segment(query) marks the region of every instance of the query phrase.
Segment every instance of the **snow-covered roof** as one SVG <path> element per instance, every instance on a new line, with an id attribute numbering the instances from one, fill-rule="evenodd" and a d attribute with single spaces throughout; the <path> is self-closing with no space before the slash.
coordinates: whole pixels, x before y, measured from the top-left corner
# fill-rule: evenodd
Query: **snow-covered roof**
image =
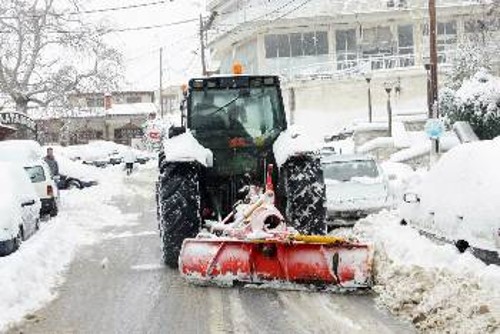
<path id="1" fill-rule="evenodd" d="M 28 116 L 34 119 L 75 118 L 101 117 L 108 115 L 118 116 L 147 115 L 158 112 L 156 105 L 150 102 L 148 103 L 118 104 L 114 104 L 111 109 L 106 110 L 102 107 L 94 108 L 53 108 L 55 107 L 40 108 L 28 110 Z"/>
<path id="2" fill-rule="evenodd" d="M 153 113 L 157 113 L 157 109 L 154 103 L 148 102 L 150 103 L 144 103 L 122 104 L 114 104 L 111 109 L 106 110 L 105 113 L 111 115 L 135 115 L 142 114 L 147 115 Z"/>

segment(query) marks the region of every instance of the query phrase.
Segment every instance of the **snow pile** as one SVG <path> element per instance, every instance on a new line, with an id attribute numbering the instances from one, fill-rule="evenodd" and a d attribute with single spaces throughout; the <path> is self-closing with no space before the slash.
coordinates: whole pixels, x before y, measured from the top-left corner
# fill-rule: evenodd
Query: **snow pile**
<path id="1" fill-rule="evenodd" d="M 441 159 L 412 191 L 419 194 L 421 200 L 418 205 L 403 205 L 402 210 L 403 217 L 409 217 L 412 221 L 421 222 L 422 228 L 430 230 L 455 240 L 463 239 L 478 247 L 494 250 L 500 249 L 500 239 L 498 235 L 500 216 L 500 179 L 498 171 L 500 170 L 500 136 L 494 140 L 475 142 L 461 145 L 444 154 Z M 427 217 L 430 212 L 434 212 L 432 221 L 423 221 L 421 217 Z"/>
<path id="2" fill-rule="evenodd" d="M 207 167 L 211 167 L 213 164 L 213 155 L 212 151 L 202 146 L 194 137 L 190 131 L 163 141 L 166 162 L 167 161 L 197 161 Z"/>
<path id="3" fill-rule="evenodd" d="M 430 154 L 431 148 L 431 140 L 426 138 L 417 142 L 413 141 L 412 146 L 408 148 L 397 152 L 391 155 L 390 161 L 395 162 L 403 162 L 426 154 Z M 446 132 L 440 139 L 440 151 L 447 151 L 456 146 L 460 144 L 458 137 L 452 132 Z M 422 132 L 420 135 L 424 134 Z"/>
<path id="4" fill-rule="evenodd" d="M 394 147 L 394 138 L 390 137 L 377 137 L 373 139 L 368 141 L 356 149 L 356 152 L 361 153 L 366 153 L 370 152 L 375 149 L 385 147 Z"/>
<path id="5" fill-rule="evenodd" d="M 427 239 L 408 226 L 400 226 L 397 212 L 384 212 L 360 221 L 354 228 L 354 233 L 359 237 L 373 243 L 375 247 L 375 285 L 374 290 L 378 292 L 377 303 L 399 316 L 411 321 L 419 331 L 437 333 L 445 332 L 454 333 L 493 333 L 500 330 L 500 267 L 493 265 L 487 266 L 468 253 L 461 254 L 451 245 L 437 245 Z"/>
<path id="6" fill-rule="evenodd" d="M 293 126 L 284 131 L 280 135 L 273 145 L 273 150 L 277 164 L 280 168 L 284 164 L 289 157 L 304 153 L 319 153 L 320 145 L 316 142 L 310 137 L 301 132 L 299 128 Z"/>
<path id="7" fill-rule="evenodd" d="M 54 288 L 62 282 L 64 273 L 79 247 L 100 241 L 103 236 L 101 230 L 106 227 L 127 225 L 132 224 L 136 217 L 132 215 L 123 214 L 113 203 L 114 197 L 137 193 L 137 189 L 135 190 L 123 181 L 125 174 L 117 174 L 110 170 L 100 170 L 103 175 L 99 186 L 77 190 L 78 189 L 65 191 L 61 198 L 59 215 L 48 222 L 41 225 L 41 229 L 29 239 L 23 243 L 18 251 L 6 257 L 0 258 L 0 286 L 2 290 L 0 301 L 0 332 L 5 329 L 10 323 L 21 320 L 25 314 L 32 312 L 39 308 L 56 297 Z"/>
<path id="8" fill-rule="evenodd" d="M 397 163 L 386 161 L 381 163 L 381 168 L 388 179 L 389 185 L 389 194 L 392 198 L 392 204 L 397 205 L 402 201 L 404 193 L 409 186 L 411 182 L 415 176 L 416 172 L 408 165 L 403 163 Z"/>

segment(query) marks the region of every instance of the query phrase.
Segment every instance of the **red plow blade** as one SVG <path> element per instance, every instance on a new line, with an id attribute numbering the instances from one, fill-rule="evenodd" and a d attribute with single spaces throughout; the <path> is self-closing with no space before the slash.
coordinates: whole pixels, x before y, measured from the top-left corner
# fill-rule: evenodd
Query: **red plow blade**
<path id="1" fill-rule="evenodd" d="M 370 246 L 346 241 L 342 242 L 329 243 L 274 239 L 258 240 L 242 240 L 227 238 L 199 239 L 186 239 L 181 250 L 179 261 L 179 269 L 182 275 L 188 279 L 199 283 L 231 284 L 235 281 L 248 283 L 285 282 L 324 285 L 331 285 L 341 288 L 352 289 L 372 287 L 372 250 Z"/>

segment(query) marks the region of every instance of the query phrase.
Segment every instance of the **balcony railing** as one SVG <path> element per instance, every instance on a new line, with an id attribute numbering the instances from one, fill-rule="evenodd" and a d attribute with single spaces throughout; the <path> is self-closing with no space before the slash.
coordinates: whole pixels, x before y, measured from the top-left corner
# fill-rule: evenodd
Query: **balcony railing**
<path id="1" fill-rule="evenodd" d="M 345 54 L 337 56 L 337 61 L 328 61 L 309 64 L 302 66 L 288 66 L 285 60 L 267 69 L 276 73 L 276 72 L 290 80 L 320 80 L 342 78 L 361 75 L 368 72 L 383 70 L 390 70 L 410 68 L 414 68 L 418 65 L 415 54 L 385 55 L 365 57 L 354 54 Z M 438 53 L 438 62 L 443 65 L 449 65 L 453 59 L 453 53 L 449 51 Z"/>

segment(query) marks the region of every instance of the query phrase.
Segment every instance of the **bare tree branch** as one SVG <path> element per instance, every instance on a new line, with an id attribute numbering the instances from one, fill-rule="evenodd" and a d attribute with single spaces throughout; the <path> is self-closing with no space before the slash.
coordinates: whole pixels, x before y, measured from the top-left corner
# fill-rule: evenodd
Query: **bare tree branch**
<path id="1" fill-rule="evenodd" d="M 121 78 L 122 68 L 122 58 L 119 52 L 107 46 L 102 39 L 102 34 L 107 29 L 84 21 L 84 16 L 74 15 L 64 15 L 64 10 L 79 11 L 79 2 L 85 0 L 58 0 L 56 9 L 55 0 L 1 0 L 0 5 L 0 90 L 9 96 L 16 105 L 17 111 L 26 112 L 29 103 L 45 106 L 64 100 L 68 93 L 86 89 L 94 90 L 117 85 Z M 66 4 L 66 8 L 61 7 L 62 2 Z"/>

